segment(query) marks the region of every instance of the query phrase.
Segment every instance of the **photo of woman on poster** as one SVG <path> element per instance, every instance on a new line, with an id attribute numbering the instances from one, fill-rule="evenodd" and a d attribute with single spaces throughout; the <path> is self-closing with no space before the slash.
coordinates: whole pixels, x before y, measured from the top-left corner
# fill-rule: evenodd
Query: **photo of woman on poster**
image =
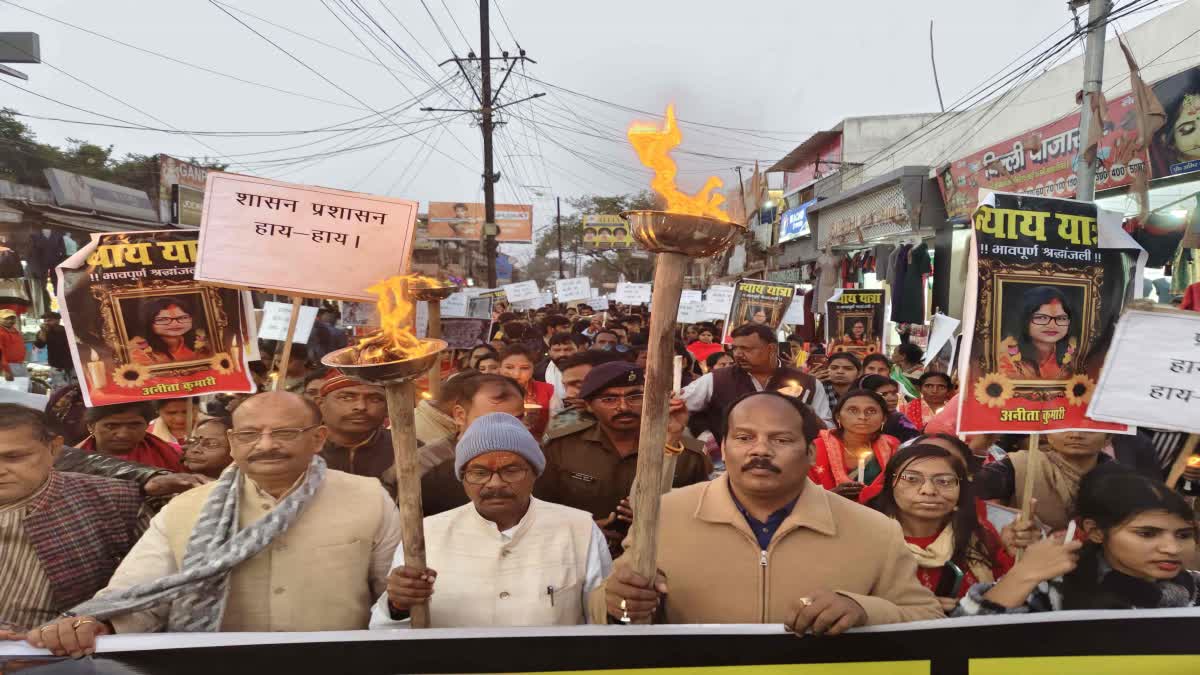
<path id="1" fill-rule="evenodd" d="M 193 304 L 180 296 L 167 296 L 148 301 L 143 301 L 136 329 L 130 331 L 129 349 L 131 361 L 144 365 L 193 361 L 212 357 L 212 352 L 206 328 L 196 328 L 197 318 L 200 326 L 204 326 L 203 317 L 197 317 Z"/>
<path id="2" fill-rule="evenodd" d="M 1020 335 L 1007 336 L 1002 340 L 998 363 L 1000 372 L 1011 379 L 1034 380 L 1068 380 L 1075 372 L 1074 356 L 1078 347 L 1077 338 L 1070 335 L 1073 317 L 1077 315 L 1067 297 L 1060 289 L 1050 286 L 1037 286 L 1024 291 L 1020 298 Z"/>
<path id="3" fill-rule="evenodd" d="M 1153 176 L 1160 177 L 1200 170 L 1200 68 L 1193 68 L 1161 81 L 1153 87 L 1154 93 L 1165 110 L 1167 116 L 1165 124 L 1155 135 L 1151 144 L 1151 157 Z"/>

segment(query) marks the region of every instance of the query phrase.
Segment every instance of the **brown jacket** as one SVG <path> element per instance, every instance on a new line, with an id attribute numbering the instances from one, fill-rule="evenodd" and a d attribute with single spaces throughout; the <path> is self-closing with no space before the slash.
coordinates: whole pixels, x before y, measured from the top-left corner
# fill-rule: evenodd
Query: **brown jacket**
<path id="1" fill-rule="evenodd" d="M 597 422 L 593 418 L 549 432 L 543 447 L 546 459 L 546 469 L 534 485 L 534 496 L 544 500 L 591 512 L 596 519 L 603 519 L 615 511 L 620 500 L 630 496 L 636 471 L 637 452 L 621 457 Z M 712 470 L 712 463 L 703 451 L 703 445 L 693 439 L 684 438 L 685 451 L 678 456 L 673 487 L 678 488 L 706 480 Z"/>
<path id="2" fill-rule="evenodd" d="M 776 532 L 766 551 L 761 551 L 747 523 L 733 501 L 725 474 L 713 481 L 675 490 L 663 496 L 658 535 L 658 564 L 670 587 L 665 602 L 665 616 L 669 623 L 784 623 L 800 598 L 824 588 L 856 600 L 866 611 L 868 625 L 940 618 L 944 615 L 934 595 L 917 581 L 915 559 L 907 549 L 899 524 L 879 513 L 838 496 L 809 481 L 791 513 Z M 599 614 L 601 605 L 593 597 L 592 614 Z M 628 555 L 613 564 L 627 564 Z"/>

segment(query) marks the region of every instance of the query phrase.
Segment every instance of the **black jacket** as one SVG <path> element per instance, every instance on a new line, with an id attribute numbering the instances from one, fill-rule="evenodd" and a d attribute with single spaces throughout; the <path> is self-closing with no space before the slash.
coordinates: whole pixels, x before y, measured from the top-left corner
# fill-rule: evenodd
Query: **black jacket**
<path id="1" fill-rule="evenodd" d="M 54 469 L 59 471 L 85 474 L 135 482 L 140 487 L 156 476 L 169 474 L 170 472 L 162 469 L 124 460 L 99 453 L 91 453 L 72 447 L 64 447 L 55 462 Z"/>

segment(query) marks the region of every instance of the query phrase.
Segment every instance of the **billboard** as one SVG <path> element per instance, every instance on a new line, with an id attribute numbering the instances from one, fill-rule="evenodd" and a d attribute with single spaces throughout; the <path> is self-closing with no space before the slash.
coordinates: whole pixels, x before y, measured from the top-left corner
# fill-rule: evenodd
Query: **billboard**
<path id="1" fill-rule="evenodd" d="M 778 243 L 782 243 L 807 236 L 811 236 L 811 230 L 808 218 L 807 210 L 818 201 L 814 199 L 803 203 L 798 206 L 783 213 L 781 219 Z"/>
<path id="2" fill-rule="evenodd" d="M 144 191 L 139 190 L 54 168 L 46 168 L 44 172 L 56 202 L 59 206 L 139 219 L 155 222 L 159 221 L 159 211 Z"/>
<path id="3" fill-rule="evenodd" d="M 1151 144 L 1152 176 L 1158 178 L 1200 171 L 1200 136 L 1197 126 L 1200 121 L 1200 66 L 1169 77 L 1153 85 L 1153 90 L 1167 116 L 1166 123 L 1153 138 Z"/>
<path id="4" fill-rule="evenodd" d="M 1073 164 L 1083 142 L 1078 128 L 1080 113 L 1076 111 L 1049 124 L 986 148 L 953 162 L 941 173 L 939 183 L 949 217 L 967 218 L 972 214 L 978 202 L 979 189 L 984 188 L 1002 192 L 1029 194 L 1042 197 L 1073 198 L 1077 193 Z M 1134 152 L 1137 135 L 1136 110 L 1133 94 L 1126 93 L 1108 101 L 1104 136 L 1097 147 L 1101 165 L 1096 172 L 1096 190 L 1106 190 L 1131 184 L 1135 174 L 1146 171 L 1149 166 L 1147 152 Z"/>
<path id="5" fill-rule="evenodd" d="M 427 234 L 429 239 L 457 240 L 479 240 L 483 238 L 483 230 L 485 209 L 484 204 L 478 203 L 448 202 L 429 202 Z M 532 205 L 496 204 L 495 222 L 499 229 L 496 239 L 500 242 L 532 243 Z"/>
<path id="6" fill-rule="evenodd" d="M 583 230 L 582 235 L 583 245 L 588 248 L 599 249 L 618 249 L 633 248 L 635 244 L 628 221 L 617 215 L 597 214 L 584 214 L 583 219 Z"/>
<path id="7" fill-rule="evenodd" d="M 207 176 L 210 170 L 193 163 L 177 159 L 161 153 L 157 157 L 158 169 L 158 199 L 160 215 L 163 222 L 170 222 L 189 225 L 199 225 L 199 222 L 184 222 L 172 216 L 182 215 L 174 210 L 176 205 L 174 185 L 199 193 L 201 201 Z M 190 198 L 196 197 L 189 192 L 183 193 Z"/>

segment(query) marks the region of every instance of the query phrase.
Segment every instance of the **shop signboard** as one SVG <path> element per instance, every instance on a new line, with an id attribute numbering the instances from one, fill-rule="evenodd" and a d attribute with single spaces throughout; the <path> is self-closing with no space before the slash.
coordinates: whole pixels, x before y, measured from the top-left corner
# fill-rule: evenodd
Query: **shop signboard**
<path id="1" fill-rule="evenodd" d="M 429 239 L 478 241 L 483 239 L 485 215 L 484 203 L 429 202 L 428 207 L 428 218 L 427 235 Z M 497 241 L 513 243 L 532 243 L 532 205 L 495 204 L 495 223 L 499 231 L 496 236 Z"/>
<path id="2" fill-rule="evenodd" d="M 201 166 L 160 153 L 157 157 L 158 171 L 158 199 L 160 215 L 163 222 L 170 222 L 199 226 L 198 216 L 196 223 L 186 223 L 172 216 L 178 215 L 173 207 L 176 203 L 174 186 L 197 192 L 199 192 L 201 202 L 209 169 Z"/>
<path id="3" fill-rule="evenodd" d="M 635 244 L 628 221 L 617 215 L 593 214 L 584 214 L 583 219 L 583 227 L 582 238 L 584 246 L 591 249 L 625 249 L 632 248 Z"/>
<path id="4" fill-rule="evenodd" d="M 1073 163 L 1082 142 L 1078 127 L 1080 114 L 1076 111 L 1049 124 L 990 146 L 951 163 L 939 176 L 939 184 L 949 217 L 968 218 L 977 205 L 980 189 L 1059 198 L 1072 198 L 1077 194 Z M 1134 97 L 1126 93 L 1108 100 L 1105 133 L 1097 148 L 1101 165 L 1096 174 L 1096 190 L 1104 190 L 1129 185 L 1137 173 L 1148 170 L 1149 164 L 1146 151 L 1134 152 L 1134 144 L 1137 136 Z"/>
<path id="5" fill-rule="evenodd" d="M 803 203 L 796 207 L 785 211 L 782 216 L 779 234 L 779 243 L 783 243 L 811 235 L 811 230 L 808 218 L 808 209 L 818 201 L 814 199 Z"/>
<path id="6" fill-rule="evenodd" d="M 58 169 L 46 168 L 44 172 L 56 202 L 60 206 L 85 210 L 155 222 L 159 222 L 159 211 L 144 191 L 135 189 Z"/>
<path id="7" fill-rule="evenodd" d="M 203 199 L 203 190 L 197 190 L 179 185 L 173 185 L 171 193 L 171 212 L 170 221 L 180 225 L 199 227 L 202 221 Z"/>

